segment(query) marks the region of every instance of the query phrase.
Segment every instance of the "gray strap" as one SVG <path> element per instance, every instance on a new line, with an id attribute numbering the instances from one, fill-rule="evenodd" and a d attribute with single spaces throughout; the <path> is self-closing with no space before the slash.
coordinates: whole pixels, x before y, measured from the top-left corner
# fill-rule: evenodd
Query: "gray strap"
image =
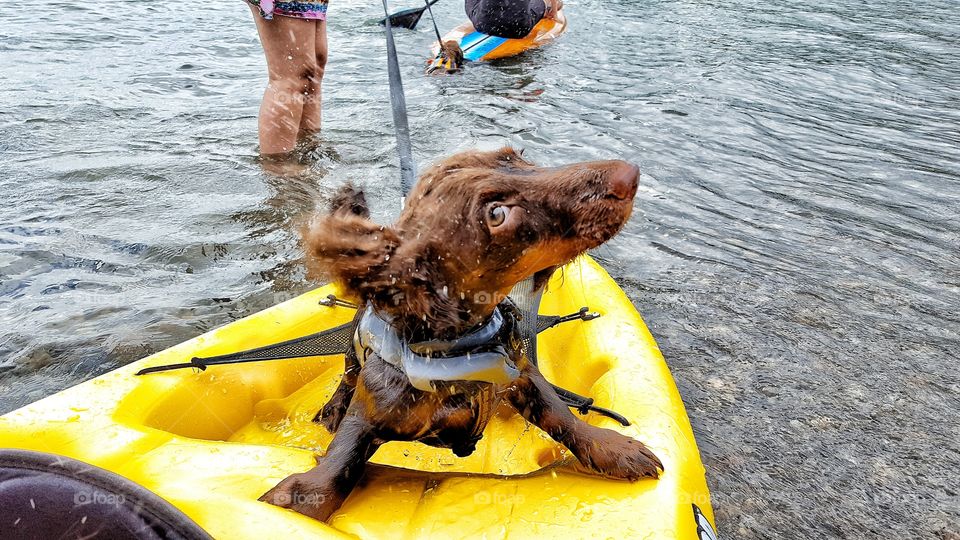
<path id="1" fill-rule="evenodd" d="M 391 25 L 387 0 L 382 0 L 384 11 L 387 18 L 385 19 L 388 71 L 391 106 L 397 142 L 397 151 L 399 156 L 401 173 L 401 190 L 405 198 L 415 183 L 416 175 L 415 166 L 412 155 L 412 147 L 405 100 L 399 65 Z"/>

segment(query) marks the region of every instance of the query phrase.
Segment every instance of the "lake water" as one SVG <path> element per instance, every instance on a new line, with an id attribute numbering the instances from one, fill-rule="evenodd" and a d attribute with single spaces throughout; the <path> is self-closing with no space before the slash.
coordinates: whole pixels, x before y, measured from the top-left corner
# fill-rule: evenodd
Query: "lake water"
<path id="1" fill-rule="evenodd" d="M 569 32 L 556 44 L 513 60 L 470 67 L 459 77 L 424 77 L 421 72 L 432 34 L 428 20 L 397 36 L 417 161 L 421 165 L 460 149 L 515 144 L 541 165 L 614 157 L 636 161 L 644 172 L 633 218 L 623 234 L 595 254 L 627 291 L 658 339 L 688 408 L 707 470 L 721 534 L 728 538 L 957 538 L 960 533 L 960 249 L 960 10 L 954 1 L 568 0 Z M 389 106 L 379 2 L 330 0 L 330 63 L 324 83 L 324 131 L 309 156 L 310 172 L 292 179 L 266 175 L 256 162 L 256 116 L 266 71 L 250 12 L 239 0 L 187 4 L 110 0 L 100 3 L 40 0 L 24 8 L 0 4 L 0 306 L 0 413 L 15 408 L 308 290 L 299 261 L 296 226 L 326 193 L 348 179 L 366 187 L 378 219 L 389 220 L 398 210 L 398 171 Z M 446 0 L 435 7 L 442 30 L 463 20 L 462 3 Z"/>

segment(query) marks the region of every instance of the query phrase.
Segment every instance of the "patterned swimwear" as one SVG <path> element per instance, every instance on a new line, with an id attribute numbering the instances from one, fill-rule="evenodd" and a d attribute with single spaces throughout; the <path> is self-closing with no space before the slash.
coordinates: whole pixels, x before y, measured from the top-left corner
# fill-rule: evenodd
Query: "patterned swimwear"
<path id="1" fill-rule="evenodd" d="M 272 19 L 274 15 L 313 20 L 326 20 L 327 16 L 327 8 L 328 0 L 305 1 L 255 0 L 245 0 L 250 4 L 259 9 L 260 14 L 266 19 Z"/>

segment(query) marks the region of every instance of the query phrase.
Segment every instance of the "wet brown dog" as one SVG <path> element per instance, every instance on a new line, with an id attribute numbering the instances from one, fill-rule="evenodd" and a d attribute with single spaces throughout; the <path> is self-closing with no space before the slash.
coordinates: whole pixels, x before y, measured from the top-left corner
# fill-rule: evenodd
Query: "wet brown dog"
<path id="1" fill-rule="evenodd" d="M 441 43 L 441 46 L 437 55 L 434 59 L 428 61 L 427 74 L 439 74 L 443 73 L 450 74 L 459 72 L 462 68 L 464 63 L 464 54 L 457 41 L 450 40 Z"/>
<path id="2" fill-rule="evenodd" d="M 510 148 L 492 152 L 463 152 L 439 162 L 421 177 L 397 223 L 387 228 L 370 221 L 362 193 L 348 189 L 337 195 L 330 215 L 317 219 L 305 233 L 307 256 L 374 310 L 389 317 L 399 335 L 410 341 L 455 339 L 488 320 L 512 286 L 533 275 L 540 286 L 556 268 L 613 237 L 629 218 L 640 175 L 636 166 L 622 161 L 590 162 L 555 168 L 538 168 Z M 260 499 L 324 521 L 340 506 L 362 474 L 365 464 L 381 443 L 397 440 L 414 441 L 452 449 L 458 455 L 469 455 L 500 400 L 505 398 L 519 413 L 568 448 L 584 467 L 609 478 L 633 480 L 657 476 L 663 465 L 643 444 L 617 432 L 589 425 L 573 415 L 536 367 L 521 354 L 514 359 L 520 376 L 505 385 L 480 382 L 438 384 L 435 393 L 414 389 L 404 372 L 373 353 L 361 364 L 353 348 L 346 353 L 346 371 L 339 388 L 317 417 L 336 436 L 315 469 L 286 478 Z"/>

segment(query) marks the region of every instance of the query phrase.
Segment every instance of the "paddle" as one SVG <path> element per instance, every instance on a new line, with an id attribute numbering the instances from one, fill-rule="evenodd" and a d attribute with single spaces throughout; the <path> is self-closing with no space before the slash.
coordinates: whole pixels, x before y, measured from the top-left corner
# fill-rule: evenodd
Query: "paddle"
<path id="1" fill-rule="evenodd" d="M 414 30 L 426 9 L 440 0 L 431 0 L 423 7 L 406 9 L 397 12 L 380 21 L 380 25 L 385 25 L 388 19 L 392 27 L 399 27 Z"/>

